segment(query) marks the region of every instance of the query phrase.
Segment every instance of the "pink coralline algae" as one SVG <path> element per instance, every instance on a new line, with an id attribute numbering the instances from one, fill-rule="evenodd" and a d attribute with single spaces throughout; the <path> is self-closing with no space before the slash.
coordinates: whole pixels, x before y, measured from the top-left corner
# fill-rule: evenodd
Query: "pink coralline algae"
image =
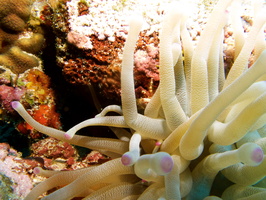
<path id="1" fill-rule="evenodd" d="M 29 193 L 33 186 L 32 180 L 30 178 L 26 171 L 25 163 L 21 162 L 21 158 L 19 158 L 18 153 L 7 144 L 3 143 L 0 143 L 0 175 L 2 175 L 6 177 L 10 180 L 10 185 L 6 185 L 7 187 L 11 187 L 13 191 L 12 190 L 13 194 L 0 194 L 0 197 L 3 199 L 19 199 L 24 197 Z M 7 195 L 12 195 L 12 198 L 9 196 Z"/>
<path id="2" fill-rule="evenodd" d="M 145 52 L 145 50 L 137 50 L 134 56 L 134 60 L 135 64 L 134 73 L 136 90 L 136 94 L 137 98 L 147 98 L 152 96 L 155 90 L 158 86 L 159 81 L 158 66 L 159 66 L 158 57 L 159 54 L 158 47 L 154 47 L 153 45 L 148 45 Z"/>
<path id="3" fill-rule="evenodd" d="M 16 87 L 12 87 L 5 85 L 0 85 L 0 100 L 2 107 L 6 109 L 8 111 L 13 111 L 13 110 L 10 105 L 10 102 L 16 100 L 20 100 L 22 96 L 25 92 L 25 89 L 20 88 Z"/>
<path id="4" fill-rule="evenodd" d="M 62 169 L 77 169 L 90 166 L 91 165 L 97 163 L 99 164 L 104 162 L 108 160 L 107 157 L 104 156 L 100 153 L 96 151 L 93 151 L 88 154 L 83 158 L 79 157 L 77 152 L 75 148 L 67 142 L 61 141 L 51 137 L 49 137 L 34 143 L 31 147 L 32 152 L 31 156 L 34 158 L 42 158 L 44 162 L 44 167 L 47 169 L 51 169 L 55 170 Z M 60 165 L 58 165 L 57 159 L 58 160 L 60 160 Z"/>
<path id="5" fill-rule="evenodd" d="M 33 144 L 31 148 L 33 152 L 32 151 L 32 156 L 36 157 L 49 158 L 55 159 L 57 158 L 68 159 L 72 157 L 75 157 L 77 153 L 74 147 L 69 144 L 69 143 L 57 140 L 58 139 L 50 138 L 51 137 L 44 139 L 37 142 Z M 45 166 L 48 167 L 50 166 Z"/>
<path id="6" fill-rule="evenodd" d="M 58 170 L 62 170 L 71 168 L 71 165 L 73 165 L 77 159 L 77 153 L 74 147 L 69 144 L 70 143 L 60 141 L 56 139 L 50 137 L 39 141 L 35 143 L 31 146 L 32 154 L 30 155 L 36 158 L 42 158 L 44 162 L 44 167 L 47 169 Z M 58 162 L 56 161 L 61 160 Z"/>
<path id="7" fill-rule="evenodd" d="M 85 45 L 88 43 L 88 38 L 84 36 L 79 34 L 80 33 L 73 32 L 69 32 L 67 36 L 68 43 L 69 41 L 72 45 L 73 44 L 79 48 L 84 49 L 82 48 L 86 49 L 89 48 Z"/>

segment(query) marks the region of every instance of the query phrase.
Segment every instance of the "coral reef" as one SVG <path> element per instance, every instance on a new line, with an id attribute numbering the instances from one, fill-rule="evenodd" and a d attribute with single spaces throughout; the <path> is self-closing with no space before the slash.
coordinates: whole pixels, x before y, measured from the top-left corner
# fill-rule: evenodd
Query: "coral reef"
<path id="1" fill-rule="evenodd" d="M 120 82 L 121 60 L 124 44 L 128 30 L 127 17 L 136 10 L 143 14 L 146 22 L 141 31 L 135 52 L 135 64 L 134 73 L 135 85 L 139 109 L 143 110 L 150 98 L 154 93 L 159 83 L 159 55 L 158 46 L 159 40 L 158 36 L 165 6 L 170 1 L 168 0 L 149 2 L 121 1 L 116 2 L 110 1 L 86 1 L 73 0 L 66 2 L 62 1 L 56 6 L 43 6 L 43 9 L 39 17 L 46 26 L 51 27 L 55 35 L 55 39 L 57 51 L 57 64 L 61 66 L 66 80 L 75 85 L 92 85 L 97 94 L 101 94 L 98 99 L 106 98 L 112 103 L 120 103 L 120 95 L 121 93 Z M 205 9 L 212 9 L 214 2 L 209 1 L 196 6 L 189 1 L 192 5 L 193 15 L 188 21 L 189 29 L 194 45 L 200 36 L 202 30 L 202 26 L 206 23 L 207 14 Z M 229 70 L 232 64 L 230 59 L 225 59 L 225 65 Z M 229 48 L 233 45 L 226 41 L 225 49 Z M 224 32 L 231 32 L 230 27 Z M 197 19 L 200 23 L 192 23 Z M 53 0 L 49 4 L 56 4 Z M 247 9 L 245 15 L 249 15 Z M 200 19 L 194 18 L 199 15 Z M 139 61 L 144 64 L 138 65 Z M 101 105 L 105 105 L 103 101 Z"/>
<path id="2" fill-rule="evenodd" d="M 49 77 L 42 72 L 38 69 L 31 69 L 26 72 L 18 77 L 15 84 L 7 81 L 5 84 L 0 85 L 0 100 L 2 111 L 1 115 L 3 119 L 8 118 L 8 114 L 13 113 L 13 109 L 10 106 L 10 102 L 17 100 L 21 101 L 26 107 L 31 108 L 29 111 L 34 118 L 42 124 L 56 128 L 61 128 L 60 116 L 56 111 L 54 90 L 51 87 L 51 83 Z M 38 133 L 30 126 L 24 122 L 20 122 L 17 127 L 24 134 L 28 135 L 32 138 L 40 138 L 42 134 Z"/>
<path id="3" fill-rule="evenodd" d="M 39 59 L 33 55 L 39 51 L 43 45 L 44 39 L 42 34 L 31 31 L 26 31 L 28 21 L 30 17 L 31 9 L 31 5 L 32 1 L 28 0 L 16 1 L 6 0 L 0 2 L 0 27 L 1 25 L 0 34 L 0 65 L 9 68 L 13 73 L 18 74 L 25 72 L 28 69 L 39 66 Z"/>
<path id="4" fill-rule="evenodd" d="M 38 69 L 30 69 L 23 73 L 17 75 L 7 68 L 1 72 L 0 101 L 1 105 L 0 110 L 0 115 L 1 119 L 0 124 L 1 162 L 0 164 L 1 184 L 1 199 L 24 199 L 32 187 L 35 182 L 41 182 L 33 173 L 33 168 L 39 166 L 52 166 L 53 157 L 50 156 L 50 162 L 44 165 L 44 159 L 37 155 L 31 154 L 32 149 L 31 145 L 35 142 L 37 138 L 43 138 L 43 134 L 35 130 L 29 125 L 24 122 L 14 111 L 10 106 L 10 102 L 17 100 L 21 101 L 27 107 L 34 118 L 41 123 L 52 127 L 61 128 L 60 115 L 56 112 L 54 91 L 52 90 L 50 80 L 44 72 Z M 48 169 L 56 169 L 51 167 Z"/>
<path id="5" fill-rule="evenodd" d="M 1 119 L 0 124 L 0 143 L 5 146 L 9 144 L 13 148 L 7 147 L 11 150 L 7 152 L 5 157 L 1 158 L 0 171 L 3 182 L 8 185 L 5 186 L 6 192 L 1 193 L 1 199 L 24 199 L 32 187 L 33 182 L 39 182 L 35 175 L 32 175 L 33 168 L 38 166 L 43 167 L 44 165 L 44 159 L 35 155 L 31 154 L 32 148 L 32 143 L 36 142 L 36 139 L 41 139 L 44 137 L 42 133 L 36 131 L 29 125 L 24 122 L 14 111 L 10 106 L 10 102 L 17 100 L 21 101 L 29 109 L 29 113 L 38 121 L 43 124 L 61 129 L 60 115 L 56 112 L 54 91 L 51 87 L 51 83 L 49 78 L 44 72 L 39 69 L 30 69 L 25 72 L 18 75 L 15 74 L 10 70 L 6 68 L 1 74 L 0 97 L 0 101 L 1 105 L 0 110 L 0 115 Z M 51 161 L 44 166 L 50 166 L 53 159 L 50 155 Z M 9 193 L 7 191 L 9 187 Z"/>
<path id="6" fill-rule="evenodd" d="M 54 128 L 61 129 L 61 122 L 52 82 L 43 70 L 41 59 L 41 51 L 45 46 L 44 31 L 40 25 L 40 21 L 37 17 L 33 16 L 36 11 L 32 6 L 33 1 L 29 0 L 14 1 L 6 0 L 0 2 L 0 104 L 0 142 L 3 145 L 10 145 L 7 156 L 1 158 L 0 169 L 1 178 L 0 199 L 23 199 L 31 189 L 32 185 L 39 182 L 44 179 L 33 174 L 33 168 L 38 166 L 50 169 L 58 169 L 63 170 L 72 168 L 76 169 L 89 166 L 88 159 L 81 159 L 76 153 L 72 155 L 75 150 L 71 145 L 50 139 L 42 139 L 46 137 L 21 119 L 10 106 L 10 102 L 17 100 L 22 102 L 24 106 L 28 108 L 28 112 L 40 123 Z M 56 154 L 56 152 L 45 152 L 44 147 L 56 148 L 59 152 L 62 148 L 66 148 L 65 154 Z M 47 145 L 40 148 L 36 148 L 37 144 Z M 96 161 L 103 159 L 99 157 Z M 39 152 L 43 153 L 42 157 Z"/>
<path id="7" fill-rule="evenodd" d="M 35 168 L 35 173 L 49 178 L 35 187 L 25 199 L 29 200 L 36 199 L 45 192 L 57 187 L 61 188 L 42 198 L 63 200 L 78 197 L 85 199 L 185 199 L 189 200 L 216 199 L 263 199 L 265 192 L 265 134 L 266 90 L 265 79 L 266 47 L 264 29 L 266 18 L 263 1 L 258 1 L 254 7 L 255 13 L 252 27 L 246 35 L 243 29 L 238 11 L 241 7 L 239 1 L 227 0 L 219 0 L 198 39 L 196 47 L 187 29 L 188 9 L 185 5 L 172 3 L 163 12 L 162 28 L 159 35 L 160 47 L 159 56 L 160 82 L 156 91 L 148 103 L 143 114 L 139 114 L 136 103 L 136 95 L 134 75 L 134 67 L 136 66 L 147 72 L 145 57 L 156 64 L 156 58 L 157 52 L 150 43 L 150 49 L 145 52 L 137 42 L 142 35 L 143 18 L 134 15 L 130 21 L 130 27 L 123 50 L 121 74 L 121 105 L 110 105 L 106 107 L 96 116 L 80 123 L 65 132 L 60 130 L 42 125 L 32 118 L 27 111 L 19 101 L 11 102 L 12 107 L 33 127 L 40 132 L 72 144 L 96 150 L 108 156 L 113 159 L 100 165 L 72 171 L 54 171 Z M 234 11 L 230 17 L 236 22 L 232 24 L 234 39 L 234 62 L 227 76 L 225 76 L 223 52 L 224 40 L 223 30 L 226 25 L 230 9 Z M 111 126 L 118 139 L 84 136 L 75 134 L 81 129 L 88 126 Z M 103 40 L 113 36 L 114 32 L 104 35 L 99 32 L 98 39 Z M 220 188 L 223 184 L 222 191 L 217 192 L 214 188 Z M 93 5 L 89 6 L 89 12 L 93 12 Z M 79 17 L 86 16 L 86 9 L 82 8 L 84 14 Z M 93 48 L 89 43 L 87 48 Z"/>
<path id="8" fill-rule="evenodd" d="M 32 108 L 29 112 L 30 112 L 34 119 L 44 125 L 56 128 L 61 128 L 60 115 L 56 111 L 54 92 L 51 87 L 51 83 L 49 77 L 39 70 L 35 69 L 31 69 L 26 73 L 18 79 L 19 85 L 22 88 L 24 88 L 24 93 L 21 99 L 24 103 Z M 22 133 L 27 134 L 32 138 L 39 138 L 43 135 L 35 132 L 31 126 L 24 122 L 20 122 L 17 127 Z"/>
<path id="9" fill-rule="evenodd" d="M 93 86 L 96 91 L 106 98 L 115 102 L 120 102 L 120 96 L 121 92 L 120 83 L 121 60 L 122 52 L 128 29 L 125 17 L 121 13 L 131 9 L 129 5 L 125 2 L 104 1 L 84 2 L 75 0 L 64 3 L 60 3 L 57 8 L 52 10 L 47 7 L 44 8 L 42 16 L 46 25 L 51 26 L 56 35 L 57 59 L 58 65 L 62 67 L 63 73 L 66 79 L 71 83 L 77 85 L 81 84 L 85 85 L 89 84 Z M 157 87 L 159 82 L 159 75 L 158 63 L 159 59 L 158 44 L 158 30 L 154 31 L 147 28 L 142 32 L 138 45 L 138 52 L 136 52 L 135 85 L 138 98 L 150 98 L 153 94 Z M 139 62 L 147 63 L 140 68 Z M 112 18 L 108 19 L 110 12 L 113 13 Z M 158 5 L 150 4 L 157 9 Z M 105 11 L 101 11 L 101 8 L 108 9 Z M 139 8 L 144 9 L 143 4 Z M 101 23 L 107 21 L 110 23 Z"/>

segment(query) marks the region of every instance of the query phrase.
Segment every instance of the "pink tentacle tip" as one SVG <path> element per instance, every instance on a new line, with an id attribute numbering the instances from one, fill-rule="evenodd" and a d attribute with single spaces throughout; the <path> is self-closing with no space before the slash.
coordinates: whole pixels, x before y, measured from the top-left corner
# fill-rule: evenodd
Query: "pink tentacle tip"
<path id="1" fill-rule="evenodd" d="M 155 146 L 160 146 L 162 143 L 158 141 L 155 143 Z"/>
<path id="2" fill-rule="evenodd" d="M 169 156 L 164 156 L 166 157 L 162 158 L 161 163 L 161 168 L 163 172 L 167 174 L 167 173 L 171 172 L 174 164 L 173 159 Z"/>
<path id="3" fill-rule="evenodd" d="M 67 140 L 73 139 L 72 138 L 69 134 L 65 133 L 64 136 Z"/>
<path id="4" fill-rule="evenodd" d="M 12 108 L 14 109 L 18 108 L 20 103 L 18 102 L 20 101 L 12 101 L 11 104 Z"/>
<path id="5" fill-rule="evenodd" d="M 256 148 L 252 153 L 251 158 L 254 162 L 259 163 L 257 164 L 261 163 L 264 157 L 264 153 L 262 149 L 260 148 Z"/>
<path id="6" fill-rule="evenodd" d="M 142 184 L 149 182 L 147 181 L 143 179 L 142 178 L 141 183 L 144 183 Z"/>
<path id="7" fill-rule="evenodd" d="M 39 167 L 35 167 L 33 171 L 34 174 L 39 174 L 41 172 L 41 168 Z"/>
<path id="8" fill-rule="evenodd" d="M 128 166 L 132 164 L 132 159 L 129 155 L 125 154 L 121 157 L 121 161 L 123 165 Z"/>

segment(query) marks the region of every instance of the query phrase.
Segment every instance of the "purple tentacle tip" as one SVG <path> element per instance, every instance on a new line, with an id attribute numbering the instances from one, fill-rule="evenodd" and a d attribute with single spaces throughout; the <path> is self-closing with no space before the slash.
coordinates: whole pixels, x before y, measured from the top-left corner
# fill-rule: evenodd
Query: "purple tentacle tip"
<path id="1" fill-rule="evenodd" d="M 130 166 L 132 163 L 132 159 L 129 155 L 125 154 L 121 157 L 121 160 L 122 164 L 126 166 Z"/>
<path id="2" fill-rule="evenodd" d="M 12 108 L 15 109 L 19 106 L 19 102 L 17 101 L 12 101 L 11 104 Z"/>
<path id="3" fill-rule="evenodd" d="M 172 169 L 174 164 L 173 160 L 170 156 L 166 156 L 162 158 L 161 163 L 161 168 L 163 172 L 167 174 L 167 173 L 171 172 Z"/>
<path id="4" fill-rule="evenodd" d="M 251 158 L 253 161 L 257 163 L 261 163 L 264 157 L 264 153 L 262 149 L 260 148 L 256 148 L 252 153 Z"/>

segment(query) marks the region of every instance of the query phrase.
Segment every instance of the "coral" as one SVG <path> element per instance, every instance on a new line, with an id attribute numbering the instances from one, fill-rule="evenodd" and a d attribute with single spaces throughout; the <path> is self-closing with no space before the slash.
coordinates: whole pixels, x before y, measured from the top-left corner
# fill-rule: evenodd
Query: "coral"
<path id="1" fill-rule="evenodd" d="M 114 42 L 104 41 L 99 41 L 94 37 L 91 38 L 94 39 L 93 44 L 98 48 L 86 53 L 77 51 L 77 53 L 68 56 L 64 62 L 59 63 L 63 68 L 63 73 L 66 79 L 70 82 L 74 84 L 86 84 L 89 82 L 98 87 L 103 88 L 102 93 L 105 95 L 109 95 L 109 98 L 117 98 L 117 95 L 120 94 L 120 88 L 116 87 L 119 85 L 120 77 L 120 68 L 117 61 L 118 53 L 117 51 L 122 48 L 123 41 L 118 39 Z"/>
<path id="2" fill-rule="evenodd" d="M 23 199 L 30 191 L 33 186 L 33 184 L 29 176 L 27 175 L 26 170 L 23 164 L 19 163 L 19 159 L 16 151 L 10 148 L 8 144 L 2 143 L 0 145 L 0 152 L 1 156 L 0 163 L 0 172 L 2 185 L 6 184 L 6 192 L 7 192 L 8 188 L 10 189 L 9 193 L 2 193 L 1 194 L 1 199 Z M 23 173 L 20 172 L 23 171 Z"/>
<path id="3" fill-rule="evenodd" d="M 62 67 L 66 79 L 71 83 L 75 85 L 88 84 L 92 85 L 96 92 L 101 94 L 99 100 L 103 96 L 116 103 L 120 103 L 120 96 L 121 92 L 120 83 L 121 59 L 122 52 L 128 29 L 127 20 L 129 14 L 136 10 L 144 13 L 145 20 L 147 21 L 141 31 L 135 52 L 136 56 L 134 72 L 134 77 L 138 106 L 143 109 L 158 86 L 159 82 L 159 57 L 158 44 L 159 42 L 158 35 L 160 31 L 160 23 L 163 15 L 164 4 L 168 3 L 168 0 L 164 0 L 160 2 L 148 2 L 120 1 L 116 2 L 110 1 L 94 1 L 92 2 L 86 1 L 73 0 L 66 3 L 61 2 L 58 8 L 51 10 L 46 6 L 41 17 L 47 25 L 52 27 L 56 35 L 57 59 L 58 65 Z M 194 25 L 189 27 L 193 40 L 197 41 L 202 29 L 202 24 L 206 23 L 206 14 L 202 10 L 198 10 L 202 18 L 198 26 Z M 139 61 L 147 63 L 138 68 Z M 155 54 L 149 57 L 150 51 Z M 228 58 L 227 63 L 231 62 Z"/>
<path id="4" fill-rule="evenodd" d="M 39 157 L 42 156 L 49 158 L 53 158 L 55 159 L 61 157 L 59 158 L 64 158 L 64 159 L 75 156 L 76 152 L 74 148 L 69 144 L 66 142 L 59 141 L 53 138 L 47 138 L 45 139 L 33 144 L 31 148 L 33 152 L 32 155 L 35 156 Z"/>
<path id="5" fill-rule="evenodd" d="M 134 15 L 130 21 L 129 30 L 123 52 L 121 74 L 121 105 L 110 105 L 105 108 L 97 115 L 76 125 L 67 131 L 60 130 L 42 125 L 32 118 L 27 111 L 19 101 L 14 101 L 10 104 L 32 127 L 43 133 L 69 143 L 96 150 L 111 157 L 111 160 L 100 165 L 86 168 L 81 170 L 56 172 L 37 168 L 34 173 L 50 177 L 35 187 L 25 199 L 29 200 L 36 199 L 45 192 L 56 187 L 62 187 L 42 199 L 69 199 L 77 197 L 85 197 L 82 199 L 122 199 L 126 198 L 149 199 L 183 199 L 192 200 L 230 198 L 226 197 L 230 193 L 232 197 L 247 199 L 257 196 L 261 197 L 265 190 L 265 155 L 266 93 L 265 75 L 266 51 L 264 28 L 266 18 L 262 0 L 255 8 L 254 23 L 242 45 L 240 40 L 235 39 L 236 56 L 227 78 L 224 73 L 223 46 L 223 31 L 228 15 L 228 10 L 233 0 L 219 0 L 212 12 L 195 48 L 191 37 L 186 26 L 188 10 L 182 3 L 172 3 L 164 11 L 164 17 L 160 34 L 160 50 L 159 54 L 160 78 L 159 86 L 147 105 L 143 114 L 138 112 L 136 101 L 134 74 L 134 56 L 138 58 L 136 63 L 145 69 L 146 62 L 137 57 L 139 53 L 152 58 L 155 53 L 145 54 L 137 43 L 143 23 L 143 18 Z M 82 136 L 75 134 L 81 129 L 88 126 L 108 126 L 115 127 L 114 131 L 118 139 Z M 212 188 L 225 184 L 226 190 L 219 194 L 213 193 Z M 248 69 L 250 54 L 254 55 L 254 64 Z M 223 173 L 224 180 L 215 181 L 218 173 Z M 231 17 L 239 19 L 239 14 Z M 234 30 L 239 30 L 238 26 L 233 26 Z M 98 39 L 104 39 L 101 34 Z M 104 37 L 111 37 L 111 34 Z"/>
<path id="6" fill-rule="evenodd" d="M 15 46 L 15 47 L 10 48 L 5 54 L 1 55 L 0 56 L 0 60 L 1 58 L 0 64 L 8 67 L 12 71 L 17 74 L 25 72 L 26 70 L 31 68 L 36 67 L 39 65 L 39 60 L 36 58 L 26 53 L 25 53 L 19 48 Z"/>
<path id="7" fill-rule="evenodd" d="M 25 89 L 17 87 L 12 87 L 5 85 L 0 85 L 0 98 L 1 106 L 5 109 L 10 112 L 12 111 L 12 108 L 10 106 L 10 102 L 16 100 L 20 100 L 21 98 L 25 93 Z"/>
<path id="8" fill-rule="evenodd" d="M 0 27 L 1 25 L 0 34 L 0 64 L 8 68 L 13 72 L 17 74 L 22 73 L 28 69 L 39 66 L 39 59 L 35 56 L 28 53 L 37 53 L 42 46 L 44 41 L 42 35 L 37 33 L 30 33 L 34 36 L 29 36 L 29 32 L 27 37 L 22 37 L 26 29 L 26 24 L 28 21 L 30 16 L 31 4 L 32 2 L 29 0 L 16 1 L 6 0 L 0 2 Z"/>
<path id="9" fill-rule="evenodd" d="M 21 87 L 23 87 L 25 92 L 23 98 L 20 99 L 26 103 L 24 104 L 28 104 L 33 108 L 29 112 L 35 120 L 44 125 L 56 128 L 61 128 L 60 115 L 56 111 L 55 101 L 54 96 L 54 92 L 51 88 L 51 83 L 49 77 L 41 71 L 36 69 L 31 69 L 21 77 L 18 81 Z M 17 125 L 17 127 L 20 131 L 25 134 L 29 134 L 30 137 L 35 139 L 40 138 L 43 134 L 37 133 L 28 123 L 22 122 Z"/>
<path id="10" fill-rule="evenodd" d="M 22 50 L 28 52 L 26 53 L 37 54 L 43 46 L 45 40 L 43 35 L 39 33 L 36 33 L 32 35 L 31 39 L 26 38 L 22 38 L 20 39 L 16 42 L 16 46 L 17 46 Z"/>
<path id="11" fill-rule="evenodd" d="M 121 10 L 116 10 L 117 6 L 122 8 L 124 7 L 130 11 L 130 6 L 121 2 L 103 1 L 105 2 L 96 2 L 76 1 L 61 3 L 59 7 L 50 12 L 48 8 L 44 9 L 42 17 L 47 25 L 52 26 L 53 30 L 56 34 L 57 59 L 58 65 L 62 67 L 65 78 L 71 83 L 77 85 L 83 84 L 84 85 L 91 84 L 98 93 L 112 101 L 119 102 L 121 93 L 120 84 L 121 59 L 122 51 L 128 29 L 125 17 L 120 14 Z M 139 41 L 138 49 L 144 51 L 148 54 L 145 61 L 146 65 L 142 67 L 135 67 L 136 92 L 138 93 L 138 98 L 150 98 L 158 86 L 158 75 L 159 71 L 157 67 L 158 61 L 158 33 L 151 30 L 144 30 Z M 96 18 L 100 18 L 100 22 L 108 20 L 112 25 L 105 23 L 106 27 L 102 27 L 102 23 L 97 22 Z M 109 20 L 106 14 L 111 12 L 114 13 L 113 18 Z M 110 9 L 110 12 L 100 12 L 101 8 Z M 149 56 L 151 50 L 157 55 Z M 77 22 L 75 17 L 79 17 L 81 21 Z M 85 26 L 89 29 L 85 32 Z M 136 64 L 139 62 L 136 58 Z M 152 4 L 155 8 L 157 5 Z M 87 26 L 88 22 L 91 25 Z"/>
<path id="12" fill-rule="evenodd" d="M 32 153 L 31 152 L 31 157 L 38 158 L 42 158 L 44 163 L 43 165 L 46 169 L 55 170 L 59 170 L 66 169 L 70 167 L 74 164 L 76 163 L 77 157 L 77 153 L 74 147 L 69 144 L 70 143 L 60 141 L 50 137 L 43 139 L 31 145 L 31 149 Z"/>
<path id="13" fill-rule="evenodd" d="M 40 105 L 38 108 L 36 107 L 30 111 L 32 117 L 40 123 L 44 125 L 56 128 L 60 128 L 61 126 L 60 118 L 58 113 L 55 110 L 55 106 L 53 105 Z M 43 135 L 39 133 L 34 131 L 33 127 L 32 127 L 28 124 L 24 122 L 22 122 L 17 125 L 17 126 L 18 129 L 21 133 L 29 135 L 30 137 L 34 139 L 41 138 L 42 136 Z"/>
<path id="14" fill-rule="evenodd" d="M 33 117 L 42 124 L 56 128 L 61 128 L 60 116 L 58 112 L 57 114 L 55 103 L 55 95 L 53 90 L 51 87 L 51 82 L 49 77 L 41 71 L 37 69 L 32 69 L 21 75 L 16 79 L 16 86 L 9 86 L 11 85 L 15 85 L 12 77 L 7 75 L 7 78 L 11 78 L 8 82 L 3 74 L 3 80 L 4 84 L 0 85 L 0 100 L 2 111 L 2 115 L 3 119 L 7 118 L 9 117 L 5 117 L 10 113 L 14 114 L 14 110 L 10 106 L 10 102 L 16 100 L 22 101 L 27 107 L 31 108 L 29 112 L 30 112 Z M 29 134 L 33 138 L 38 138 L 43 135 L 35 132 L 31 126 L 24 122 L 20 122 L 16 127 L 24 134 Z"/>
<path id="15" fill-rule="evenodd" d="M 16 1 L 4 0 L 6 1 L 1 1 L 0 5 L 1 9 L 0 11 L 1 31 L 1 53 L 13 44 L 18 37 L 18 34 L 12 34 L 14 33 L 18 33 L 23 31 L 30 14 L 30 7 L 31 1 L 29 0 Z"/>
<path id="16" fill-rule="evenodd" d="M 81 84 L 87 84 L 88 82 L 94 85 L 96 89 L 99 87 L 102 95 L 106 96 L 109 99 L 119 99 L 120 95 L 120 78 L 121 62 L 119 55 L 124 42 L 124 39 L 116 37 L 115 42 L 104 40 L 98 40 L 93 34 L 90 38 L 94 47 L 91 51 L 86 51 L 86 53 L 78 54 L 72 54 L 72 57 L 75 56 L 76 58 L 69 58 L 59 64 L 63 67 L 63 72 L 67 80 L 74 84 L 80 83 Z M 158 85 L 159 80 L 158 71 L 158 50 L 153 50 L 157 54 L 150 56 L 149 48 L 159 48 L 153 46 L 154 44 L 149 45 L 148 40 L 152 41 L 149 37 L 144 35 L 140 43 L 141 52 L 144 54 L 142 58 L 138 58 L 140 53 L 136 52 L 136 64 L 135 73 L 136 91 L 142 91 L 138 93 L 138 98 L 151 97 Z M 84 44 L 75 44 L 82 49 L 84 48 Z M 145 62 L 146 64 L 140 67 L 139 62 Z"/>
<path id="17" fill-rule="evenodd" d="M 49 77 L 43 72 L 37 69 L 31 69 L 33 70 L 29 70 L 21 79 L 22 85 L 23 86 L 27 89 L 28 93 L 26 94 L 27 96 L 27 102 L 31 104 L 33 104 L 35 100 L 36 101 L 43 104 L 49 102 L 49 101 L 53 101 L 52 99 L 54 95 L 53 92 L 53 90 L 51 88 L 51 82 Z"/>
<path id="18" fill-rule="evenodd" d="M 12 183 L 12 182 L 9 178 L 5 176 L 0 173 L 0 180 L 1 178 L 0 185 L 0 198 L 4 200 L 13 199 L 18 199 L 17 194 L 16 196 L 13 192 L 13 188 L 11 187 Z"/>
<path id="19" fill-rule="evenodd" d="M 134 60 L 135 66 L 134 70 L 136 98 L 138 99 L 143 98 L 147 98 L 151 97 L 158 86 L 159 80 L 160 80 L 158 72 L 158 65 L 159 67 L 158 56 L 159 56 L 158 47 L 154 47 L 153 45 L 147 45 L 147 49 L 145 50 L 138 50 L 134 55 Z"/>

